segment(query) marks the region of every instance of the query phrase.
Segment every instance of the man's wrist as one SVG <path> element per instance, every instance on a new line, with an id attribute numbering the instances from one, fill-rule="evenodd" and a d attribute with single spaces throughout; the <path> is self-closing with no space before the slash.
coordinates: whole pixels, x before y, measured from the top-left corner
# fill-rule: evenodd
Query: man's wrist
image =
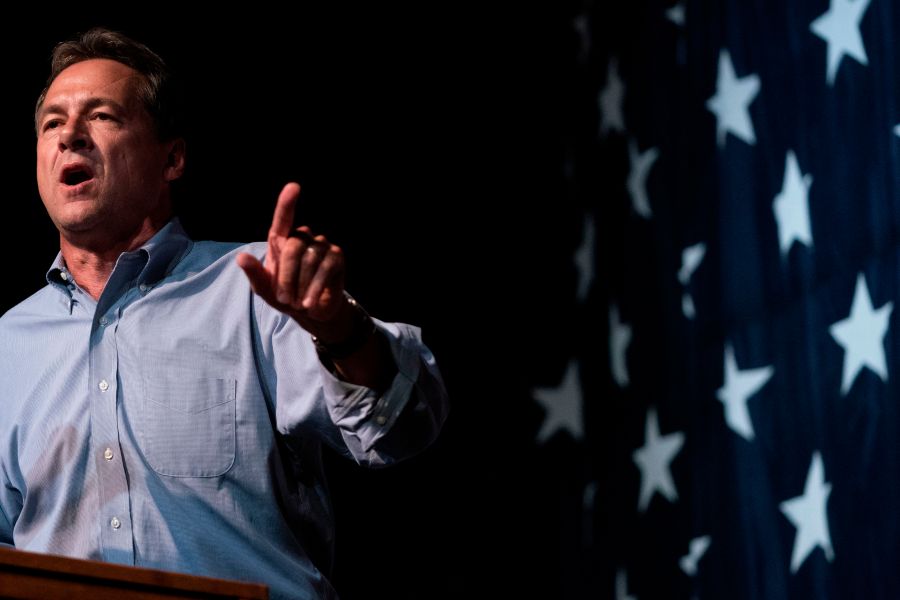
<path id="1" fill-rule="evenodd" d="M 311 336 L 318 352 L 334 360 L 339 360 L 347 358 L 363 348 L 376 333 L 377 328 L 374 322 L 362 306 L 351 296 L 345 292 L 348 308 L 351 312 L 351 322 L 348 333 L 340 339 L 333 341 L 326 341 L 315 335 Z"/>

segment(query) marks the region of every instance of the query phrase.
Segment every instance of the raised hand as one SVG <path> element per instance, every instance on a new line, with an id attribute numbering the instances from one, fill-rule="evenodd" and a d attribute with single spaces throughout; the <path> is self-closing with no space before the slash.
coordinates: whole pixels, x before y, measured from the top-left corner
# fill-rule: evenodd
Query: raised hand
<path id="1" fill-rule="evenodd" d="M 294 213 L 300 190 L 299 183 L 287 183 L 280 193 L 268 235 L 268 250 L 264 266 L 255 256 L 240 252 L 236 260 L 248 277 L 252 290 L 275 308 L 292 317 L 309 332 L 325 340 L 342 338 L 350 325 L 348 321 L 344 291 L 345 262 L 342 250 L 321 235 L 315 235 L 306 227 L 293 228 Z"/>

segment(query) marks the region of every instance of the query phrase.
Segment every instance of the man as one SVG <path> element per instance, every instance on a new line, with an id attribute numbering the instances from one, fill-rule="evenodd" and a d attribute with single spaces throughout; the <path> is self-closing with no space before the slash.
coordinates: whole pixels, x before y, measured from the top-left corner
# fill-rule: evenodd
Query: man
<path id="1" fill-rule="evenodd" d="M 446 414 L 446 394 L 434 360 L 414 327 L 375 321 L 344 291 L 344 259 L 339 248 L 292 221 L 300 186 L 287 184 L 278 199 L 267 243 L 241 245 L 190 241 L 172 214 L 171 185 L 184 173 L 185 147 L 165 65 L 151 50 L 113 31 L 93 30 L 54 50 L 51 77 L 36 106 L 38 189 L 60 236 L 60 252 L 47 274 L 47 286 L 2 316 L 0 331 L 0 544 L 21 549 L 268 583 L 273 598 L 335 598 L 327 576 L 331 560 L 333 528 L 320 455 L 323 442 L 365 465 L 383 465 L 417 452 L 434 440 Z"/>

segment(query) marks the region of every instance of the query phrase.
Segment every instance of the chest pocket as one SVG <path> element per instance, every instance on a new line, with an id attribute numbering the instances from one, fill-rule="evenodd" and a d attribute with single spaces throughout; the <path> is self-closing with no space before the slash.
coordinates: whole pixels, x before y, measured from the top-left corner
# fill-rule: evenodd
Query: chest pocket
<path id="1" fill-rule="evenodd" d="M 144 377 L 143 384 L 142 413 L 138 432 L 146 460 L 159 475 L 178 477 L 214 477 L 222 475 L 230 469 L 235 459 L 235 410 L 236 381 L 232 379 L 174 377 L 170 374 L 160 373 L 160 377 Z"/>

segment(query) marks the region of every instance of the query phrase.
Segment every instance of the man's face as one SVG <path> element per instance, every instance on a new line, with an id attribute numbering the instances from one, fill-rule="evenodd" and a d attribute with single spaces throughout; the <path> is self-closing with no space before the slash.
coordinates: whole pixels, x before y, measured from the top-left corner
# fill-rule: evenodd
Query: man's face
<path id="1" fill-rule="evenodd" d="M 151 223 L 164 222 L 170 211 L 166 182 L 176 178 L 169 155 L 172 146 L 159 141 L 151 118 L 140 101 L 137 92 L 140 75 L 125 64 L 105 59 L 92 59 L 74 64 L 61 72 L 50 86 L 38 116 L 37 175 L 39 193 L 52 220 L 63 235 L 120 242 Z"/>

